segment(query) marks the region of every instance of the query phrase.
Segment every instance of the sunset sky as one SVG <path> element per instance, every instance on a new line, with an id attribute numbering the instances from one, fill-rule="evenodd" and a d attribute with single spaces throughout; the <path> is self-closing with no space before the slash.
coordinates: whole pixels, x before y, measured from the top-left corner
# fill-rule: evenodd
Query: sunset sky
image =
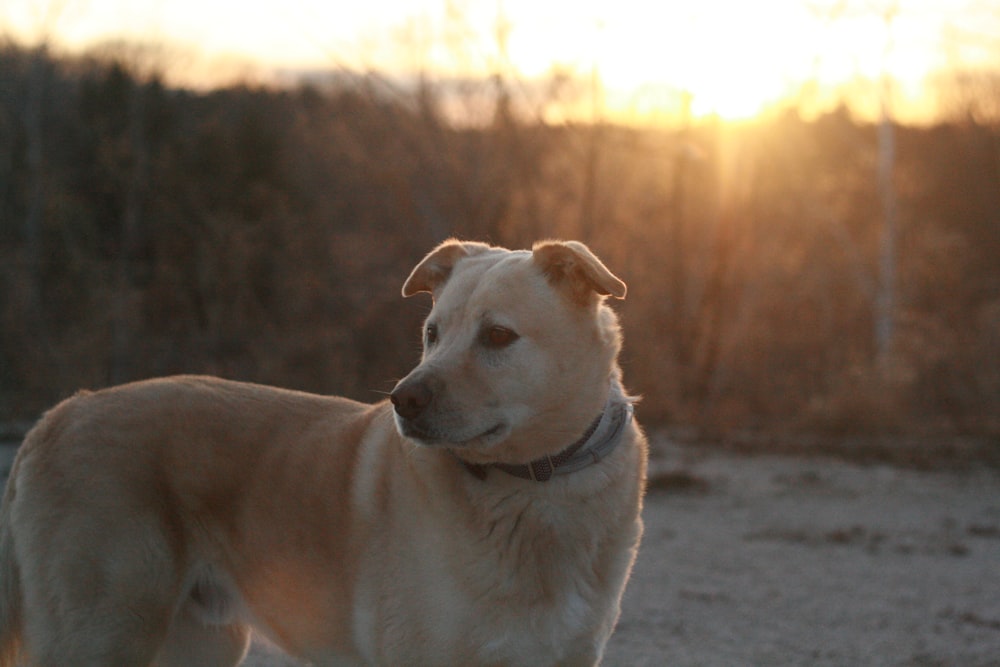
<path id="1" fill-rule="evenodd" d="M 44 36 L 60 48 L 79 49 L 103 40 L 123 38 L 162 45 L 187 55 L 175 61 L 170 75 L 181 82 L 198 84 L 219 73 L 252 66 L 258 72 L 336 67 L 379 70 L 394 74 L 481 75 L 499 71 L 528 80 L 543 78 L 556 68 L 588 81 L 599 81 L 607 113 L 646 116 L 677 111 L 683 93 L 690 93 L 693 115 L 717 114 L 727 118 L 747 118 L 791 94 L 802 103 L 819 105 L 849 94 L 860 108 L 876 108 L 876 82 L 885 70 L 896 80 L 897 114 L 916 118 L 933 112 L 933 101 L 923 86 L 927 76 L 947 69 L 995 66 L 1000 60 L 1000 2 L 968 0 L 713 0 L 651 3 L 647 0 L 550 0 L 433 1 L 378 0 L 350 3 L 309 0 L 258 2 L 215 0 L 5 0 L 0 6 L 0 31 L 26 43 L 36 43 Z"/>

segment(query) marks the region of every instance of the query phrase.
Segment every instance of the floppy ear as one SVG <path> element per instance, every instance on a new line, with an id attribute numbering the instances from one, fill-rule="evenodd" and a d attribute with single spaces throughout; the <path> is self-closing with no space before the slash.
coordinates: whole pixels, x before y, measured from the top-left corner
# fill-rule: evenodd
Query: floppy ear
<path id="1" fill-rule="evenodd" d="M 402 296 L 409 297 L 421 292 L 432 292 L 448 279 L 455 264 L 463 258 L 481 253 L 489 249 L 488 244 L 472 242 L 464 242 L 454 239 L 449 239 L 442 243 L 429 253 L 412 271 L 402 287 Z"/>
<path id="2" fill-rule="evenodd" d="M 628 292 L 625 283 L 611 273 L 599 259 L 584 244 L 574 241 L 561 242 L 557 241 L 545 241 L 534 244 L 532 251 L 534 260 L 552 284 L 569 289 L 575 300 L 585 304 L 594 294 L 611 296 L 623 300 Z"/>

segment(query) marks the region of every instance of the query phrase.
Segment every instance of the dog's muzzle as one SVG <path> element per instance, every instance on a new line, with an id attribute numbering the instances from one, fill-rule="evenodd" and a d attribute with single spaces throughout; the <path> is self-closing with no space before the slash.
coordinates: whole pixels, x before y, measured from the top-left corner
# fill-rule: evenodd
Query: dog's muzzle
<path id="1" fill-rule="evenodd" d="M 390 395 L 396 416 L 397 427 L 404 436 L 414 439 L 424 444 L 438 444 L 442 439 L 441 434 L 433 423 L 432 416 L 436 392 L 432 384 L 433 379 L 422 376 L 412 376 L 400 382 Z"/>

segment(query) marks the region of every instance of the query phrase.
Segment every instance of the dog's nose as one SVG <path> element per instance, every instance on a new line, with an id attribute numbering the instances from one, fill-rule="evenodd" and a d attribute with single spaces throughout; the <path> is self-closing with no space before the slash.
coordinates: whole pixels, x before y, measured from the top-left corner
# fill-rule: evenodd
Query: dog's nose
<path id="1" fill-rule="evenodd" d="M 406 419 L 416 419 L 431 402 L 433 394 L 428 385 L 422 381 L 416 382 L 404 382 L 397 386 L 389 396 L 397 414 Z"/>

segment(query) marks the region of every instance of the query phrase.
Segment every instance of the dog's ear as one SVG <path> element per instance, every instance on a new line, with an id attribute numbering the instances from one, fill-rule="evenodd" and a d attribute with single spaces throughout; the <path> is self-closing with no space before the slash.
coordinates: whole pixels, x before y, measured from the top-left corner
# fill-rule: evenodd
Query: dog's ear
<path id="1" fill-rule="evenodd" d="M 609 271 L 605 265 L 582 243 L 574 241 L 545 241 L 534 244 L 532 251 L 534 260 L 552 284 L 567 289 L 574 299 L 581 303 L 588 303 L 595 294 L 604 296 L 609 295 L 619 299 L 624 299 L 627 292 L 626 284 Z"/>
<path id="2" fill-rule="evenodd" d="M 402 287 L 402 296 L 409 297 L 421 292 L 432 292 L 448 279 L 455 264 L 463 258 L 482 253 L 490 249 L 487 244 L 474 242 L 464 242 L 454 239 L 450 239 L 442 243 L 429 253 L 412 271 Z"/>

